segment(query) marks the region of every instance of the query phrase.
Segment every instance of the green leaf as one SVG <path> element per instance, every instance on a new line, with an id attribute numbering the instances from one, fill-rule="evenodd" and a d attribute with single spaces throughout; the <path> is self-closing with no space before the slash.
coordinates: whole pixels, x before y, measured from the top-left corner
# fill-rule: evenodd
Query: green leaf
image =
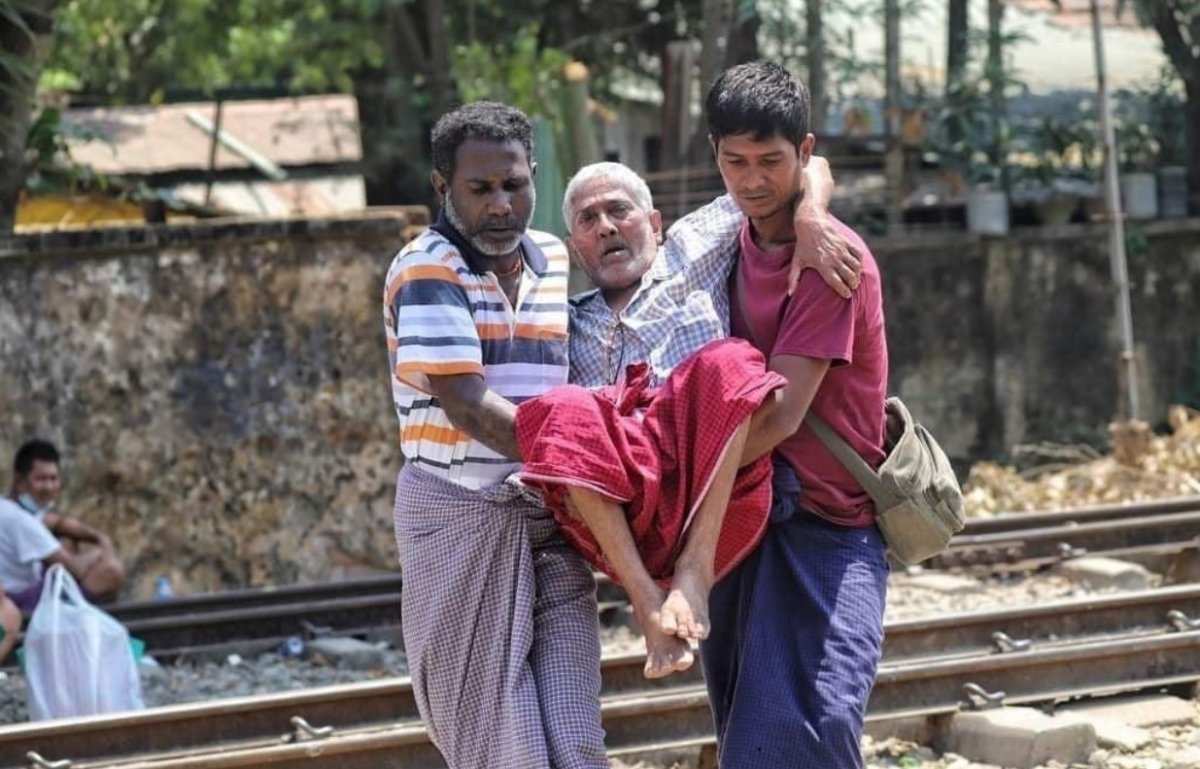
<path id="1" fill-rule="evenodd" d="M 0 0 L 0 22 L 6 23 L 14 27 L 31 40 L 35 39 L 35 34 L 29 26 L 25 19 L 25 15 L 33 9 L 29 4 L 18 0 Z"/>

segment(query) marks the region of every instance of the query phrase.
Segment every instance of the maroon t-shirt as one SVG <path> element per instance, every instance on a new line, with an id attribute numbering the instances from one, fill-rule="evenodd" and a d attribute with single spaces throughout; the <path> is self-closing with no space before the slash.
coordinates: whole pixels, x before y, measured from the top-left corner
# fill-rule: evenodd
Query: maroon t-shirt
<path id="1" fill-rule="evenodd" d="M 834 223 L 862 257 L 862 282 L 849 301 L 838 296 L 815 270 L 804 270 L 794 295 L 787 297 L 787 280 L 793 247 L 764 251 L 754 243 L 748 220 L 740 231 L 740 257 L 731 296 L 731 328 L 733 335 L 749 340 L 768 357 L 787 355 L 829 360 L 832 364 L 816 393 L 811 409 L 822 418 L 875 468 L 883 462 L 884 416 L 888 367 L 880 277 L 877 264 L 861 238 L 841 222 Z M 806 424 L 776 448 L 793 468 L 802 483 L 801 506 L 825 519 L 849 527 L 865 527 L 873 522 L 875 508 L 870 498 Z"/>

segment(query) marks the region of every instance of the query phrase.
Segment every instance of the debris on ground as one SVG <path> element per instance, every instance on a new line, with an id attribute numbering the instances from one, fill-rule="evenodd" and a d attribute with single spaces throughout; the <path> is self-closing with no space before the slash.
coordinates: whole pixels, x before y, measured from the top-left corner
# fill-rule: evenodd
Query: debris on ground
<path id="1" fill-rule="evenodd" d="M 1153 435 L 1144 422 L 1119 422 L 1109 426 L 1114 448 L 1113 454 L 1065 466 L 1055 465 L 1050 472 L 1039 472 L 1037 468 L 1020 472 L 1015 468 L 992 462 L 981 462 L 972 467 L 964 487 L 966 513 L 970 517 L 990 517 L 1000 513 L 1063 509 L 1092 505 L 1141 502 L 1172 497 L 1200 495 L 1200 412 L 1181 406 L 1173 406 L 1168 413 L 1169 435 Z"/>

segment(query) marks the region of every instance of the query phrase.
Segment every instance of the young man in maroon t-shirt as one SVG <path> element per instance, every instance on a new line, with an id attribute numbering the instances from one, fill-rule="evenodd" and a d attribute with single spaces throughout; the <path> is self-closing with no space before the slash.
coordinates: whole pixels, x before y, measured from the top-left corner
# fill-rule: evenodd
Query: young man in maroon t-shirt
<path id="1" fill-rule="evenodd" d="M 841 298 L 814 273 L 806 271 L 793 295 L 787 295 L 787 277 L 793 244 L 792 209 L 803 194 L 796 168 L 807 163 L 813 150 L 807 90 L 781 66 L 755 61 L 724 72 L 709 91 L 706 108 L 711 140 L 725 186 L 748 218 L 740 234 L 741 256 L 730 283 L 732 333 L 750 341 L 768 357 L 769 367 L 789 380 L 772 407 L 762 410 L 751 425 L 746 454 L 776 450 L 776 498 L 770 526 L 757 550 L 711 592 L 710 599 L 711 636 L 700 648 L 715 717 L 721 769 L 850 769 L 863 766 L 859 745 L 867 701 L 880 655 L 888 567 L 872 501 L 802 421 L 811 408 L 875 467 L 883 461 L 887 353 L 878 265 L 860 238 L 843 225 L 844 235 L 862 258 L 861 286 L 848 301 Z"/>

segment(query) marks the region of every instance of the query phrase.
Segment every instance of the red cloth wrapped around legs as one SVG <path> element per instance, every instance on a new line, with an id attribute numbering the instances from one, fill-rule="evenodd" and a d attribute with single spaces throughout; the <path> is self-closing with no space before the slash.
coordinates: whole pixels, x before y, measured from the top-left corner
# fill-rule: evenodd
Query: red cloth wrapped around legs
<path id="1" fill-rule="evenodd" d="M 708 344 L 677 367 L 660 388 L 649 388 L 647 364 L 630 365 L 624 384 L 594 391 L 567 384 L 521 404 L 517 413 L 517 436 L 525 462 L 520 475 L 526 484 L 542 492 L 567 538 L 593 565 L 616 578 L 586 525 L 566 511 L 566 486 L 583 486 L 624 506 L 635 543 L 650 576 L 664 582 L 672 575 L 688 526 L 734 433 L 762 404 L 771 392 L 787 383 L 783 377 L 766 369 L 763 355 L 743 340 L 725 339 Z M 739 471 L 721 531 L 715 558 L 715 576 L 718 580 L 741 561 L 758 542 L 766 526 L 771 503 L 771 462 L 768 454 Z"/>

